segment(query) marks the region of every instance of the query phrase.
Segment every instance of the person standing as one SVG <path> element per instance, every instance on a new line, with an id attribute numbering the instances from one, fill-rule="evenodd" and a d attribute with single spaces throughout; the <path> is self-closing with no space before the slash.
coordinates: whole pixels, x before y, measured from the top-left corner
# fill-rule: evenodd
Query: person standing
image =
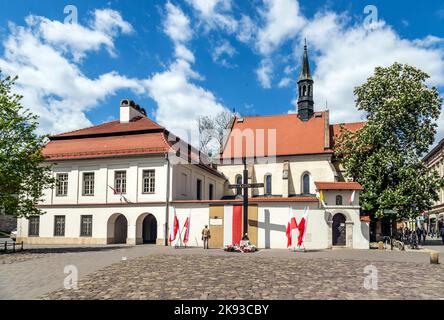
<path id="1" fill-rule="evenodd" d="M 442 239 L 442 244 L 444 244 L 444 226 L 442 227 L 441 227 L 440 231 L 440 235 Z"/>
<path id="2" fill-rule="evenodd" d="M 209 247 L 208 243 L 210 238 L 211 238 L 210 229 L 209 230 L 208 225 L 205 225 L 204 229 L 202 231 L 202 238 L 204 246 L 204 249 L 208 249 Z"/>

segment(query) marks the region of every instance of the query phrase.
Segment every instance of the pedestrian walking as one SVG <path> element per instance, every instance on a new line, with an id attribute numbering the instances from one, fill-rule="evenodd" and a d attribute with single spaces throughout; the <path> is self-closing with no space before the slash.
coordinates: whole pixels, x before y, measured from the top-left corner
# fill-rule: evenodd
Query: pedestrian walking
<path id="1" fill-rule="evenodd" d="M 204 229 L 202 231 L 202 238 L 204 246 L 204 249 L 208 249 L 209 248 L 209 244 L 208 244 L 210 237 L 211 239 L 210 228 L 209 230 L 208 225 L 205 225 Z"/>

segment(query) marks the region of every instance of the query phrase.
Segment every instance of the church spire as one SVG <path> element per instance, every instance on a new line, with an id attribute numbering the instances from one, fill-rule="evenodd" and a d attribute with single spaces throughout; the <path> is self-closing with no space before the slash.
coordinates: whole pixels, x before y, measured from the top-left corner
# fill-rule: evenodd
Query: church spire
<path id="1" fill-rule="evenodd" d="M 305 39 L 304 52 L 302 62 L 301 72 L 298 81 L 298 114 L 300 119 L 304 121 L 309 120 L 312 116 L 314 112 L 313 89 L 313 80 L 311 76 L 308 56 L 307 49 L 306 41 Z"/>
<path id="2" fill-rule="evenodd" d="M 312 80 L 309 63 L 307 49 L 306 39 L 305 38 L 304 51 L 302 65 L 301 72 L 298 81 L 303 80 Z"/>

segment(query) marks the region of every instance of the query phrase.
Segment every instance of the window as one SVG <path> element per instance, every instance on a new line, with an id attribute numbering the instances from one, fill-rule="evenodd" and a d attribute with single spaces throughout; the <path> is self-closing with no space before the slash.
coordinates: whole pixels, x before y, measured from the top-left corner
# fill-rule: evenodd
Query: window
<path id="1" fill-rule="evenodd" d="M 236 182 L 234 183 L 238 184 L 242 184 L 242 177 L 240 174 L 235 176 L 237 177 L 235 178 Z M 236 191 L 236 195 L 242 195 L 242 188 L 237 188 Z"/>
<path id="2" fill-rule="evenodd" d="M 265 194 L 270 195 L 272 194 L 272 178 L 271 174 L 269 174 L 265 175 L 265 177 Z"/>
<path id="3" fill-rule="evenodd" d="M 29 216 L 28 235 L 31 236 L 39 236 L 39 216 L 31 216 L 30 218 Z"/>
<path id="4" fill-rule="evenodd" d="M 181 182 L 182 194 L 183 196 L 187 196 L 188 192 L 188 175 L 186 173 L 182 173 L 181 176 Z"/>
<path id="5" fill-rule="evenodd" d="M 198 179 L 197 178 L 196 185 L 196 189 L 197 187 L 196 194 L 197 200 L 202 200 L 202 180 Z"/>
<path id="6" fill-rule="evenodd" d="M 154 193 L 155 191 L 155 170 L 143 170 L 143 193 Z"/>
<path id="7" fill-rule="evenodd" d="M 303 194 L 310 194 L 310 178 L 308 173 L 305 173 L 303 176 Z"/>
<path id="8" fill-rule="evenodd" d="M 94 194 L 94 173 L 83 173 L 83 195 L 86 196 L 93 196 Z"/>
<path id="9" fill-rule="evenodd" d="M 54 215 L 54 236 L 64 236 L 65 234 L 65 216 L 60 215 L 56 215 L 55 217 Z"/>
<path id="10" fill-rule="evenodd" d="M 336 198 L 336 205 L 341 205 L 343 204 L 343 200 L 341 195 L 337 195 Z"/>
<path id="11" fill-rule="evenodd" d="M 214 194 L 214 186 L 213 184 L 209 184 L 209 200 L 213 200 Z"/>
<path id="12" fill-rule="evenodd" d="M 56 183 L 57 181 L 56 188 L 56 196 L 67 196 L 68 186 L 68 174 L 66 173 L 60 173 L 56 175 Z"/>
<path id="13" fill-rule="evenodd" d="M 91 237 L 92 235 L 92 215 L 81 215 L 81 219 L 80 236 L 85 237 Z"/>
<path id="14" fill-rule="evenodd" d="M 121 194 L 119 193 L 125 194 L 126 192 L 126 171 L 115 171 L 115 187 L 116 193 Z"/>

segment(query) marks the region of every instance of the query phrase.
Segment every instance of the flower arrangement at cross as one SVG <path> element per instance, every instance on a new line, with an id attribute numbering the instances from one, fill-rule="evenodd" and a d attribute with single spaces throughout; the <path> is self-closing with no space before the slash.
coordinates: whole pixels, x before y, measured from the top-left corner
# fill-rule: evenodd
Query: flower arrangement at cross
<path id="1" fill-rule="evenodd" d="M 234 252 L 249 253 L 258 251 L 257 247 L 255 245 L 249 244 L 247 245 L 229 245 L 225 246 L 224 251 L 229 252 Z"/>

